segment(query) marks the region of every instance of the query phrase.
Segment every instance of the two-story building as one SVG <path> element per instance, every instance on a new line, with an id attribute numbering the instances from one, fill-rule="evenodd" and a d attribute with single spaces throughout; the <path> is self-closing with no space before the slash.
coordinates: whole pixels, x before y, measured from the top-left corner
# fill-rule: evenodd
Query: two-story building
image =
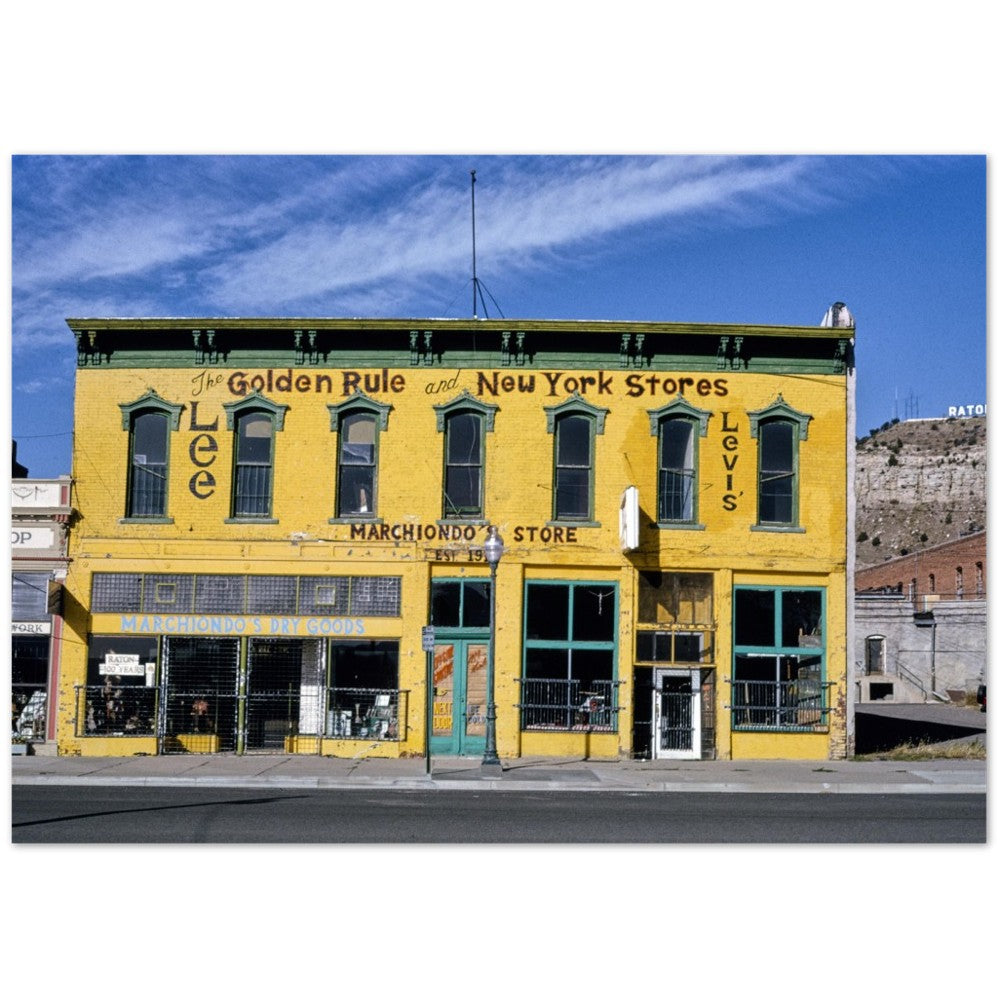
<path id="1" fill-rule="evenodd" d="M 62 586 L 67 570 L 67 532 L 72 514 L 70 499 L 71 486 L 69 476 L 52 479 L 28 479 L 28 470 L 14 461 L 11 483 L 11 656 L 12 738 L 27 744 L 53 744 L 56 736 L 54 692 L 58 683 L 62 643 Z"/>
<path id="2" fill-rule="evenodd" d="M 853 326 L 787 327 L 533 320 L 251 319 L 90 319 L 69 319 L 78 347 L 73 478 L 79 520 L 72 533 L 60 692 L 59 751 L 74 754 L 303 752 L 344 756 L 425 754 L 473 755 L 484 753 L 488 681 L 493 673 L 498 754 L 649 758 L 839 758 L 848 752 L 851 735 L 850 622 L 854 415 Z M 493 577 L 482 546 L 492 526 L 505 544 Z"/>

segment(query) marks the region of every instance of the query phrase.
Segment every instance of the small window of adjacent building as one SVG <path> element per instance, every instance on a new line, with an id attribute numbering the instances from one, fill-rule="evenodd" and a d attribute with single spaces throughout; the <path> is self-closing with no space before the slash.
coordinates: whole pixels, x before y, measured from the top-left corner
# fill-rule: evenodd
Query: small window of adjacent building
<path id="1" fill-rule="evenodd" d="M 129 432 L 125 519 L 164 520 L 167 515 L 169 467 L 169 431 L 178 429 L 181 405 L 168 403 L 151 390 L 130 404 L 119 404 L 122 411 L 122 428 Z"/>
<path id="2" fill-rule="evenodd" d="M 697 515 L 699 438 L 706 436 L 710 413 L 693 406 L 679 395 L 675 400 L 658 410 L 648 411 L 651 434 L 657 437 L 657 521 L 660 527 L 697 527 Z"/>
<path id="3" fill-rule="evenodd" d="M 962 599 L 964 596 L 964 575 L 962 567 L 956 567 L 956 581 L 955 585 L 956 589 L 956 595 L 958 599 Z"/>
<path id="4" fill-rule="evenodd" d="M 750 413 L 751 436 L 758 439 L 758 529 L 797 529 L 799 524 L 799 442 L 807 439 L 808 422 L 813 418 L 792 408 L 779 395 L 774 403 L 762 410 Z"/>
<path id="5" fill-rule="evenodd" d="M 984 594 L 985 587 L 983 566 L 982 562 L 976 562 L 976 596 L 981 598 Z"/>
<path id="6" fill-rule="evenodd" d="M 228 428 L 234 432 L 233 478 L 231 511 L 233 520 L 271 519 L 272 507 L 275 432 L 282 430 L 286 406 L 273 403 L 257 391 L 244 399 L 234 403 L 224 404 Z"/>

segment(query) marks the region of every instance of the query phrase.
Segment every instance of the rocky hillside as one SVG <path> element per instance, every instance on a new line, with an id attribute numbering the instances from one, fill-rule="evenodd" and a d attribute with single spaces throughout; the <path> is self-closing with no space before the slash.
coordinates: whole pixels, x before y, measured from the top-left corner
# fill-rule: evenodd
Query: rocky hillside
<path id="1" fill-rule="evenodd" d="M 857 492 L 857 565 L 860 569 L 980 530 L 986 527 L 986 417 L 925 419 L 888 423 L 857 442 L 856 488 Z"/>

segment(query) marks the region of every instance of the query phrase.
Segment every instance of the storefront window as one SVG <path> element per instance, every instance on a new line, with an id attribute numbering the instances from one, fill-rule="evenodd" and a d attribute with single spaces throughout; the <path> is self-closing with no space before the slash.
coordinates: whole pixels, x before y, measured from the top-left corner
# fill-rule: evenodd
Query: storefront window
<path id="1" fill-rule="evenodd" d="M 12 639 L 11 662 L 12 735 L 25 739 L 43 739 L 45 735 L 45 719 L 50 640 L 48 636 L 27 636 L 13 635 Z"/>
<path id="2" fill-rule="evenodd" d="M 563 730 L 580 729 L 617 731 L 616 663 L 618 611 L 616 585 L 612 583 L 564 583 L 530 582 L 526 584 L 525 643 L 521 706 L 523 729 Z"/>
<path id="3" fill-rule="evenodd" d="M 156 637 L 92 636 L 88 648 L 87 684 L 77 704 L 78 715 L 77 723 L 79 735 L 141 736 L 155 734 L 157 645 Z"/>
<path id="4" fill-rule="evenodd" d="M 761 588 L 737 587 L 734 593 L 734 653 L 732 683 L 732 721 L 734 729 L 797 731 L 826 726 L 828 721 L 827 688 L 825 681 L 824 590 L 808 588 Z"/>
<path id="5" fill-rule="evenodd" d="M 399 740 L 401 735 L 401 699 L 399 688 L 399 645 L 397 641 L 372 640 L 368 641 L 331 641 L 330 646 L 330 659 L 326 730 L 327 737 L 354 739 Z"/>

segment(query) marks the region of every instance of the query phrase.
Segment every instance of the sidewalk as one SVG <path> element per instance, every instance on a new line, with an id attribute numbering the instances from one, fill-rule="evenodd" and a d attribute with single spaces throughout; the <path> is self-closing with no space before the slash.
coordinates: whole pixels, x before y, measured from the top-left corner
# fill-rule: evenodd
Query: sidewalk
<path id="1" fill-rule="evenodd" d="M 174 755 L 153 757 L 78 757 L 12 756 L 12 784 L 132 785 L 352 789 L 519 791 L 609 791 L 643 793 L 673 792 L 910 794 L 917 793 L 986 793 L 986 761 L 946 760 L 907 763 L 892 761 L 626 761 L 610 762 L 561 758 L 521 758 L 503 761 L 501 776 L 481 774 L 480 759 L 435 758 L 428 776 L 425 759 L 347 759 L 299 755 Z"/>

